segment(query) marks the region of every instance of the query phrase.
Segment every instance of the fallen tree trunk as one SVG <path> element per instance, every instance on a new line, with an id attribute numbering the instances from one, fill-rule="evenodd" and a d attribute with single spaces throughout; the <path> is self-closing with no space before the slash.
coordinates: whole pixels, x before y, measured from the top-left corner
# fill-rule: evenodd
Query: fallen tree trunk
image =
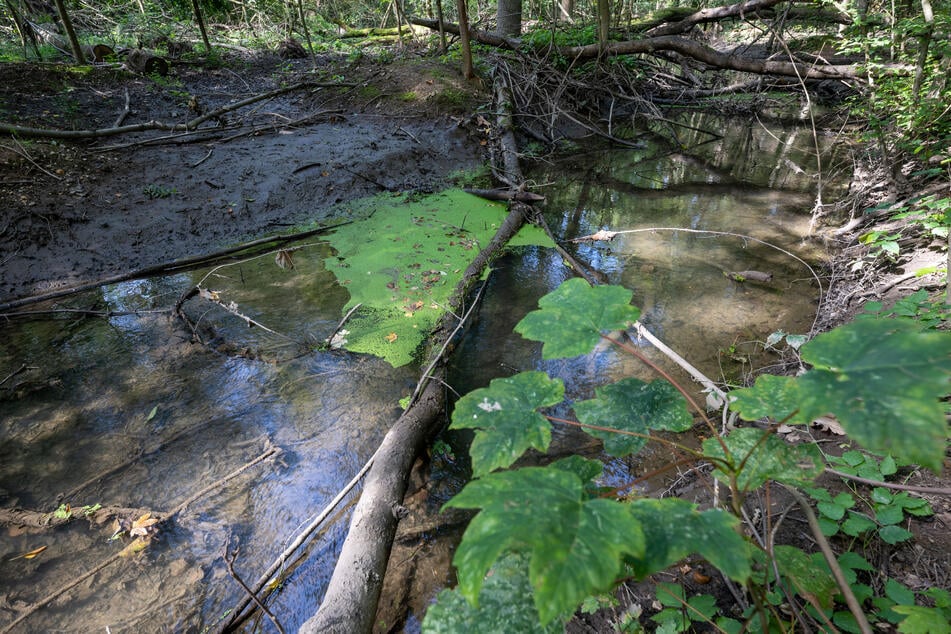
<path id="1" fill-rule="evenodd" d="M 157 74 L 163 77 L 168 75 L 169 68 L 168 62 L 163 58 L 149 51 L 142 49 L 133 49 L 128 52 L 126 60 L 126 65 L 132 70 L 144 75 Z"/>
<path id="2" fill-rule="evenodd" d="M 554 49 L 557 54 L 576 61 L 583 61 L 604 56 L 615 56 L 641 54 L 655 54 L 661 52 L 674 52 L 696 60 L 714 68 L 766 75 L 793 77 L 804 79 L 834 79 L 857 82 L 865 80 L 855 65 L 812 64 L 737 56 L 734 52 L 724 52 L 685 37 L 669 35 L 621 42 L 610 42 L 603 46 L 597 43 L 583 46 L 561 46 Z M 523 43 L 519 39 L 502 37 L 494 33 L 470 29 L 469 36 L 481 43 L 511 50 L 518 50 Z M 414 18 L 412 23 L 435 29 L 439 28 L 438 21 Z M 458 25 L 442 24 L 445 31 L 456 34 L 460 33 Z M 900 65 L 885 65 L 894 72 L 905 72 L 910 70 Z M 544 46 L 542 51 L 546 53 L 550 47 Z"/>
<path id="3" fill-rule="evenodd" d="M 389 556 L 399 519 L 406 512 L 402 505 L 410 469 L 417 456 L 443 424 L 440 415 L 444 410 L 445 395 L 442 383 L 446 352 L 459 326 L 457 315 L 464 313 L 463 306 L 470 291 L 481 278 L 485 268 L 522 226 L 531 214 L 531 207 L 515 200 L 506 218 L 489 244 L 473 259 L 456 288 L 449 308 L 433 332 L 433 340 L 443 343 L 427 356 L 431 360 L 420 382 L 419 397 L 413 401 L 386 436 L 376 455 L 325 596 L 317 613 L 300 628 L 302 634 L 325 632 L 359 633 L 372 631 Z M 509 164 L 505 169 L 510 177 L 520 182 L 520 176 Z M 514 148 L 503 148 L 502 156 L 514 155 Z M 500 124 L 511 119 L 499 114 Z"/>

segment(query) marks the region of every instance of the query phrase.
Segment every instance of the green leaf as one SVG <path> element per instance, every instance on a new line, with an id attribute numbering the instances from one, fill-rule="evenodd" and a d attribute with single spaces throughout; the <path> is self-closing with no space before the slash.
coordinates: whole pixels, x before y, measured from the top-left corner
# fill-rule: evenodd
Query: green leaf
<path id="1" fill-rule="evenodd" d="M 508 555 L 499 560 L 487 577 L 479 596 L 478 607 L 473 607 L 458 590 L 443 590 L 438 596 L 436 602 L 427 609 L 421 630 L 423 634 L 455 634 L 461 632 L 477 634 L 495 634 L 502 632 L 517 634 L 555 634 L 564 630 L 564 623 L 558 618 L 544 627 L 539 623 L 537 613 L 533 605 L 533 593 L 528 577 L 528 563 L 526 559 L 517 555 Z"/>
<path id="2" fill-rule="evenodd" d="M 913 605 L 898 605 L 891 609 L 897 613 L 907 615 L 898 625 L 898 631 L 904 634 L 951 634 L 951 624 L 949 624 L 949 615 L 945 610 Z"/>
<path id="3" fill-rule="evenodd" d="M 858 536 L 865 532 L 877 528 L 877 524 L 873 521 L 865 516 L 851 511 L 848 518 L 842 523 L 841 528 L 844 533 L 853 537 Z"/>
<path id="4" fill-rule="evenodd" d="M 704 558 L 730 578 L 741 583 L 745 582 L 751 574 L 751 552 L 748 544 L 738 531 L 739 520 L 723 510 L 712 509 L 702 512 L 698 511 L 695 504 L 676 498 L 653 499 L 643 498 L 629 503 L 630 512 L 641 526 L 649 548 L 641 554 L 629 556 L 627 560 L 638 577 L 642 578 L 667 568 L 694 553 Z"/>
<path id="5" fill-rule="evenodd" d="M 646 443 L 650 430 L 685 431 L 694 424 L 683 397 L 668 381 L 658 380 L 648 383 L 635 378 L 626 378 L 609 385 L 596 388 L 596 398 L 576 403 L 574 408 L 579 421 L 585 424 L 639 433 L 642 437 L 585 428 L 585 432 L 603 440 L 605 451 L 612 456 L 620 457 L 639 451 Z"/>
<path id="6" fill-rule="evenodd" d="M 563 283 L 554 291 L 539 299 L 539 309 L 530 313 L 516 325 L 515 330 L 527 339 L 543 342 L 543 358 L 548 359 L 578 356 L 591 352 L 601 339 L 601 334 L 617 330 L 625 330 L 639 318 L 641 312 L 629 303 L 632 296 L 631 291 L 619 286 L 600 285 L 593 287 L 581 278 L 572 278 Z"/>
<path id="7" fill-rule="evenodd" d="M 715 476 L 729 483 L 731 475 L 735 475 L 737 487 L 743 491 L 755 489 L 771 480 L 798 486 L 806 486 L 812 483 L 822 470 L 822 459 L 818 448 L 813 445 L 790 445 L 774 435 L 755 428 L 739 428 L 723 438 L 707 438 L 702 445 L 704 454 L 710 458 L 725 461 L 726 465 L 717 460 Z M 724 452 L 721 442 L 725 444 L 728 452 Z"/>
<path id="8" fill-rule="evenodd" d="M 531 467 L 509 472 L 492 473 L 470 483 L 448 503 L 447 507 L 483 509 L 472 519 L 454 558 L 462 594 L 475 606 L 486 572 L 505 550 L 511 550 L 531 555 L 529 577 L 535 592 L 535 605 L 543 626 L 566 610 L 574 610 L 585 597 L 609 590 L 621 569 L 621 559 L 624 555 L 642 556 L 645 548 L 644 536 L 639 523 L 623 504 L 604 499 L 585 500 L 584 481 L 568 470 Z"/>
<path id="9" fill-rule="evenodd" d="M 821 502 L 817 504 L 817 510 L 824 516 L 835 521 L 841 520 L 844 516 L 847 509 L 839 504 Z"/>
<path id="10" fill-rule="evenodd" d="M 753 387 L 736 389 L 730 392 L 731 401 L 730 409 L 736 412 L 745 420 L 751 421 L 770 417 L 776 420 L 785 420 L 799 408 L 798 385 L 795 381 L 795 377 L 763 374 L 756 379 Z"/>
<path id="11" fill-rule="evenodd" d="M 818 336 L 802 347 L 802 359 L 813 365 L 812 369 L 795 379 L 801 409 L 796 419 L 807 422 L 825 414 L 835 414 L 849 436 L 870 450 L 890 453 L 900 460 L 915 462 L 939 471 L 947 442 L 947 427 L 940 399 L 948 394 L 951 371 L 951 338 L 945 332 L 921 332 L 914 321 L 874 318 L 855 321 Z"/>
<path id="12" fill-rule="evenodd" d="M 501 467 L 508 467 L 531 447 L 543 452 L 547 450 L 551 437 L 551 427 L 549 421 L 535 410 L 560 403 L 564 395 L 564 385 L 559 379 L 552 379 L 543 372 L 533 371 L 521 373 L 512 377 L 492 380 L 488 387 L 475 390 L 462 397 L 457 403 L 452 418 L 451 429 L 474 428 L 478 430 L 470 448 L 474 476 L 478 477 Z"/>
<path id="13" fill-rule="evenodd" d="M 915 593 L 896 580 L 888 578 L 885 584 L 885 595 L 897 604 L 915 605 Z"/>
<path id="14" fill-rule="evenodd" d="M 878 533 L 880 538 L 885 542 L 892 545 L 911 539 L 913 535 L 911 532 L 901 527 L 893 525 L 889 525 L 880 529 Z"/>
<path id="15" fill-rule="evenodd" d="M 822 554 L 815 558 L 792 546 L 778 545 L 773 548 L 773 556 L 781 575 L 792 583 L 797 593 L 804 597 L 811 596 L 825 609 L 831 608 L 837 589 L 835 581 L 822 558 Z M 766 557 L 764 552 L 756 550 L 756 556 L 766 564 L 767 576 L 768 581 L 774 581 L 775 577 L 772 566 L 765 561 Z"/>
<path id="16" fill-rule="evenodd" d="M 692 621 L 703 622 L 711 622 L 718 610 L 715 597 L 707 594 L 692 597 L 687 601 L 688 607 L 686 611 L 688 616 Z"/>

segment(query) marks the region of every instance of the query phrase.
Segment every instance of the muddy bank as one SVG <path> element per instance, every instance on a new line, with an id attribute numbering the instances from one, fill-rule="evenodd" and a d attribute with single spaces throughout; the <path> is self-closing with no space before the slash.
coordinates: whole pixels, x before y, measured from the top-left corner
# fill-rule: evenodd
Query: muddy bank
<path id="1" fill-rule="evenodd" d="M 42 293 L 186 257 L 208 253 L 234 243 L 340 215 L 347 200 L 386 191 L 429 190 L 445 185 L 451 173 L 476 167 L 480 161 L 476 143 L 470 143 L 459 119 L 438 111 L 434 104 L 446 89 L 462 95 L 467 88 L 448 67 L 414 65 L 383 71 L 370 67 L 351 69 L 346 81 L 335 75 L 326 87 L 301 89 L 230 114 L 220 130 L 213 128 L 202 134 L 168 139 L 157 145 L 142 145 L 145 140 L 170 134 L 150 132 L 71 144 L 42 140 L 0 142 L 0 197 L 6 201 L 0 233 L 0 301 Z M 4 115 L 20 125 L 81 129 L 110 126 L 129 92 L 132 108 L 125 124 L 154 120 L 176 122 L 192 118 L 195 108 L 210 109 L 308 76 L 275 58 L 232 69 L 182 69 L 171 86 L 160 86 L 140 77 L 104 70 L 71 77 L 61 69 L 24 68 L 17 74 L 6 68 L 1 97 L 11 106 Z"/>

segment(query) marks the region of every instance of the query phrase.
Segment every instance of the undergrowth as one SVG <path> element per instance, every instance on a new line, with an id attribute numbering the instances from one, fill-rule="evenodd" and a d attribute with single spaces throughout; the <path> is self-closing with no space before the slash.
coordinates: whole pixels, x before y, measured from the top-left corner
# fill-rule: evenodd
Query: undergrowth
<path id="1" fill-rule="evenodd" d="M 615 622 L 615 630 L 673 632 L 698 628 L 726 632 L 820 631 L 869 632 L 873 628 L 912 633 L 951 632 L 951 595 L 940 587 L 917 593 L 877 570 L 864 554 L 870 547 L 887 547 L 910 539 L 909 520 L 932 514 L 928 502 L 914 493 L 892 489 L 889 482 L 905 464 L 940 470 L 947 446 L 947 397 L 951 372 L 951 337 L 900 309 L 890 313 L 873 308 L 861 318 L 816 337 L 797 348 L 808 370 L 798 376 L 761 376 L 753 386 L 725 394 L 723 421 L 750 421 L 740 426 L 716 424 L 683 388 L 663 378 L 647 383 L 630 377 L 597 389 L 594 399 L 573 403 L 575 420 L 554 419 L 544 413 L 564 401 L 564 383 L 535 370 L 496 380 L 458 400 L 450 427 L 475 430 L 470 451 L 474 478 L 447 506 L 477 510 L 454 557 L 459 586 L 442 592 L 424 620 L 423 632 L 559 632 L 577 610 L 613 604 L 613 592 L 625 581 L 646 579 L 696 554 L 718 571 L 736 599 L 728 605 L 711 594 L 689 592 L 683 584 L 655 583 L 656 600 L 648 617 L 636 604 Z M 600 484 L 602 463 L 573 455 L 545 467 L 513 467 L 527 450 L 547 451 L 553 422 L 575 426 L 603 441 L 605 452 L 618 458 L 638 452 L 649 442 L 665 444 L 690 457 L 669 468 L 705 463 L 719 492 L 714 505 L 706 509 L 679 498 L 652 499 L 638 493 L 635 481 L 610 489 Z M 640 318 L 627 289 L 614 286 L 593 287 L 575 278 L 540 300 L 539 307 L 515 327 L 526 338 L 542 342 L 545 360 L 589 354 L 604 339 L 655 368 L 634 345 L 604 333 L 627 329 Z M 782 494 L 792 499 L 808 522 L 817 551 L 775 541 L 787 513 L 766 518 L 768 532 L 751 516 L 754 496 Z M 780 426 L 806 426 L 819 416 L 831 416 L 862 449 L 829 456 L 814 443 L 791 444 L 776 434 Z M 693 427 L 695 414 L 708 431 L 699 449 L 678 440 L 677 434 Z M 827 468 L 842 484 L 832 489 L 816 480 Z M 857 484 L 856 476 L 876 484 Z M 839 555 L 828 546 L 835 539 Z"/>

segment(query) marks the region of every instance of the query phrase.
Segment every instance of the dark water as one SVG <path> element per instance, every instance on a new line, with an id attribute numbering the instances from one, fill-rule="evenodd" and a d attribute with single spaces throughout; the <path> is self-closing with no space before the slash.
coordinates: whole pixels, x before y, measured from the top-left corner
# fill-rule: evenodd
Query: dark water
<path id="1" fill-rule="evenodd" d="M 60 303 L 59 307 L 142 312 L 105 318 L 62 314 L 53 319 L 9 321 L 0 330 L 0 464 L 0 505 L 52 512 L 64 501 L 75 507 L 98 504 L 164 512 L 253 459 L 272 444 L 283 452 L 196 500 L 160 531 L 143 554 L 118 560 L 26 619 L 16 631 L 210 631 L 244 595 L 224 564 L 226 548 L 239 551 L 234 568 L 243 579 L 252 583 L 295 535 L 361 467 L 399 413 L 398 399 L 411 393 L 419 368 L 395 369 L 373 358 L 316 350 L 338 323 L 347 294 L 322 267 L 329 247 L 315 240 L 296 252 L 293 272 L 276 267 L 272 255 L 209 270 L 120 284 Z M 822 256 L 806 237 L 816 190 L 810 135 L 805 130 L 740 126 L 718 123 L 723 139 L 676 155 L 659 150 L 581 151 L 530 172 L 548 198 L 544 211 L 557 237 L 568 240 L 604 229 L 621 232 L 611 241 L 577 243 L 568 247 L 615 283 L 629 287 L 648 327 L 716 382 L 735 383 L 777 358 L 761 346 L 771 331 L 810 332 L 819 288 L 809 268 L 783 250 L 813 264 Z M 514 324 L 571 273 L 553 251 L 531 247 L 495 262 L 481 310 L 453 361 L 452 387 L 460 393 L 522 370 L 541 368 L 565 379 L 570 399 L 587 397 L 595 386 L 630 374 L 653 379 L 639 363 L 608 349 L 580 359 L 545 362 L 536 346 L 511 333 Z M 0 604 L 11 607 L 40 599 L 118 552 L 127 541 L 109 539 L 113 529 L 76 521 L 64 528 L 31 532 L 5 530 L 0 538 Z M 273 607 L 287 631 L 295 631 L 320 600 L 347 524 L 345 515 L 312 544 L 309 559 L 288 577 Z M 169 313 L 181 293 L 202 279 L 230 311 L 198 297 L 185 304 L 191 327 Z M 750 269 L 772 273 L 770 284 L 736 283 L 723 273 Z M 10 607 L 0 610 L 0 628 L 13 621 L 17 613 Z M 735 233 L 745 237 L 675 231 L 666 228 Z M 12 558 L 43 546 L 47 549 L 34 558 Z M 710 138 L 699 133 L 697 140 L 681 137 L 687 147 Z M 641 349 L 661 363 L 666 362 L 645 344 Z M 612 464 L 612 478 L 628 477 Z"/>

